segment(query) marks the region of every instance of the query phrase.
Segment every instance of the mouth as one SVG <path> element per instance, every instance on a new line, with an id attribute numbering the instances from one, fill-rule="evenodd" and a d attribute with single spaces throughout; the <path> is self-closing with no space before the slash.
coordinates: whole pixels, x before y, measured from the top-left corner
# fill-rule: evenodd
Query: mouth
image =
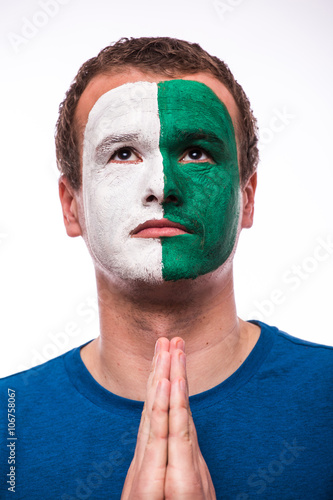
<path id="1" fill-rule="evenodd" d="M 131 237 L 142 238 L 151 238 L 170 237 L 179 235 L 184 234 L 189 234 L 190 232 L 186 227 L 178 223 L 170 221 L 167 219 L 160 219 L 156 220 L 151 220 L 137 226 L 131 233 Z"/>

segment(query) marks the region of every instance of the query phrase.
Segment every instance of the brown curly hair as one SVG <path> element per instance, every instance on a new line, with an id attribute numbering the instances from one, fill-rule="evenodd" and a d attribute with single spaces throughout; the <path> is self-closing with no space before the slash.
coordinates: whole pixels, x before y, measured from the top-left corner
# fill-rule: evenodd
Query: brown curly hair
<path id="1" fill-rule="evenodd" d="M 228 66 L 218 58 L 209 54 L 201 48 L 199 44 L 167 37 L 143 37 L 139 38 L 122 38 L 112 45 L 105 47 L 97 56 L 90 59 L 81 66 L 62 103 L 60 104 L 55 136 L 57 163 L 59 169 L 68 179 L 72 187 L 76 190 L 81 187 L 81 178 L 80 155 L 75 124 L 75 112 L 80 97 L 90 81 L 98 74 L 109 74 L 126 66 L 137 68 L 146 73 L 174 78 L 187 74 L 193 74 L 199 72 L 205 72 L 217 78 L 231 93 L 238 107 L 239 115 L 236 125 L 236 130 L 240 155 L 239 164 L 242 187 L 257 168 L 259 159 L 257 122 L 254 116 L 248 99 L 245 93 L 233 76 Z"/>

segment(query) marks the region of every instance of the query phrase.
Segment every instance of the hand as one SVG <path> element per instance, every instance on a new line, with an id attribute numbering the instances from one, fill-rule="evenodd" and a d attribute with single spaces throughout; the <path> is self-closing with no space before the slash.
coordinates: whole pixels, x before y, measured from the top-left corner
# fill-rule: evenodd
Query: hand
<path id="1" fill-rule="evenodd" d="M 148 380 L 146 400 L 140 424 L 134 457 L 127 475 L 122 494 L 121 500 L 145 499 L 154 500 L 212 500 L 216 499 L 214 488 L 207 466 L 202 456 L 198 443 L 196 432 L 189 405 L 189 401 L 186 370 L 186 359 L 183 340 L 177 337 L 169 342 L 167 338 L 162 338 L 157 341 L 150 375 Z"/>
<path id="2" fill-rule="evenodd" d="M 156 345 L 151 370 L 147 384 L 147 394 L 140 423 L 134 457 L 128 471 L 123 490 L 121 500 L 147 499 L 152 500 L 164 500 L 164 487 L 167 463 L 168 427 L 168 420 L 170 389 L 170 366 L 169 339 L 160 338 Z"/>

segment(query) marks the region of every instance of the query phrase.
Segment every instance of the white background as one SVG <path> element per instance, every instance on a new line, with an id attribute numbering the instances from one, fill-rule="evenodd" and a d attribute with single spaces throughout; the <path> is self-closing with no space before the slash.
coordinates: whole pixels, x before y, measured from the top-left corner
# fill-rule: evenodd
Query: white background
<path id="1" fill-rule="evenodd" d="M 332 191 L 332 78 L 333 4 L 328 0 L 228 0 L 217 2 L 206 0 L 124 0 L 120 1 L 90 0 L 43 0 L 22 0 L 1 2 L 1 101 L 0 292 L 1 317 L 0 342 L 0 377 L 38 364 L 98 335 L 94 274 L 91 262 L 82 240 L 68 238 L 64 230 L 58 196 L 53 137 L 59 103 L 81 64 L 105 46 L 123 36 L 172 36 L 200 43 L 204 49 L 226 61 L 248 95 L 262 131 L 261 156 L 254 228 L 242 233 L 235 263 L 236 298 L 240 317 L 261 319 L 301 338 L 333 345 L 331 318 L 333 291 L 333 252 Z"/>

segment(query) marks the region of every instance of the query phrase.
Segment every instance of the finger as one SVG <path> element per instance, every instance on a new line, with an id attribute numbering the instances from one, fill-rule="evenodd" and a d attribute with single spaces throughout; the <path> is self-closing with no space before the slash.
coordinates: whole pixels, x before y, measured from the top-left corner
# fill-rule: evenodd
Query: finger
<path id="1" fill-rule="evenodd" d="M 161 337 L 156 341 L 155 346 L 155 354 L 161 351 L 169 351 L 170 343 L 169 339 L 168 339 L 164 337 Z"/>
<path id="2" fill-rule="evenodd" d="M 214 487 L 206 464 L 201 453 L 197 439 L 194 423 L 189 408 L 189 399 L 185 378 L 176 378 L 171 384 L 169 419 L 168 456 L 168 462 L 165 485 L 165 495 L 171 497 L 177 490 L 177 499 L 197 499 L 201 498 L 210 499 L 216 499 Z"/>
<path id="3" fill-rule="evenodd" d="M 147 384 L 147 389 L 146 398 L 142 415 L 141 422 L 140 426 L 148 422 L 150 418 L 151 412 L 155 398 L 156 394 L 157 385 L 159 381 L 164 378 L 169 379 L 170 375 L 170 355 L 168 351 L 163 350 L 156 353 L 152 364 L 153 368 L 150 374 Z"/>
<path id="4" fill-rule="evenodd" d="M 168 431 L 168 418 L 170 391 L 170 382 L 166 379 L 162 379 L 158 381 L 150 422 L 149 437 L 141 457 L 137 454 L 134 458 L 126 480 L 124 489 L 129 498 L 139 498 L 160 499 L 164 498 L 164 489 L 167 461 Z M 124 492 L 122 499 L 127 498 Z"/>
<path id="5" fill-rule="evenodd" d="M 150 374 L 147 383 L 147 393 L 146 402 L 145 406 L 147 406 L 147 399 L 154 399 L 157 383 L 158 380 L 162 378 L 169 378 L 170 372 L 170 363 L 168 359 L 169 354 L 166 355 L 162 353 L 169 353 L 169 346 L 170 342 L 167 338 L 161 337 L 163 338 L 158 339 L 155 345 L 155 349 L 154 356 L 152 362 Z M 148 405 L 149 409 L 151 408 L 151 405 Z"/>
<path id="6" fill-rule="evenodd" d="M 177 349 L 172 352 L 171 357 L 170 375 L 170 379 L 171 383 L 174 379 L 181 377 L 179 378 L 184 378 L 187 384 L 186 363 L 186 356 L 183 350 Z"/>
<path id="7" fill-rule="evenodd" d="M 158 360 L 158 354 L 161 352 L 169 352 L 170 341 L 166 338 L 165 337 L 161 337 L 156 341 L 155 346 L 154 355 L 152 361 L 149 379 L 148 378 L 148 383 L 152 378 L 155 370 L 156 364 L 157 358 Z"/>
<path id="8" fill-rule="evenodd" d="M 158 381 L 156 392 L 156 396 L 153 404 L 150 422 L 150 428 L 149 437 L 145 453 L 145 460 L 152 455 L 156 458 L 161 458 L 156 463 L 162 466 L 166 466 L 167 454 L 167 441 L 169 430 L 169 410 L 170 388 L 170 381 L 164 378 Z M 157 448 L 160 453 L 156 454 Z"/>
<path id="9" fill-rule="evenodd" d="M 146 398 L 141 418 L 138 434 L 136 453 L 139 461 L 142 460 L 150 432 L 152 408 L 155 400 L 158 382 L 164 378 L 169 380 L 170 372 L 170 355 L 167 349 L 169 348 L 169 343 L 168 339 L 161 338 L 157 343 L 157 348 L 155 349 L 155 353 L 152 364 L 152 370 L 151 370 L 147 385 L 147 391 Z"/>
<path id="10" fill-rule="evenodd" d="M 176 475 L 178 470 L 185 474 L 193 472 L 193 452 L 190 431 L 190 419 L 187 389 L 185 378 L 178 377 L 171 382 L 169 421 L 168 456 L 168 466 L 176 470 Z"/>
<path id="11" fill-rule="evenodd" d="M 147 388 L 147 397 L 146 401 L 152 403 L 155 398 L 156 389 L 157 387 L 158 381 L 164 378 L 169 379 L 170 377 L 170 368 L 171 364 L 170 353 L 167 351 L 161 350 L 156 355 L 156 359 L 154 363 L 154 368 L 148 381 Z M 147 404 L 147 408 L 151 409 L 152 405 Z"/>
<path id="12" fill-rule="evenodd" d="M 168 421 L 170 390 L 170 383 L 168 379 L 160 379 L 157 385 L 156 394 L 152 409 L 149 437 L 140 467 L 140 479 L 136 487 L 137 489 L 136 493 L 141 492 L 143 498 L 153 498 L 152 494 L 156 491 L 163 491 L 166 471 L 168 448 Z"/>
<path id="13" fill-rule="evenodd" d="M 185 341 L 179 337 L 174 337 L 170 342 L 170 349 L 169 349 L 171 357 L 170 378 L 171 383 L 176 377 L 182 377 L 186 379 L 187 384 L 186 363 L 186 357 L 181 353 L 185 353 Z"/>
<path id="14" fill-rule="evenodd" d="M 156 341 L 155 346 L 154 352 L 150 369 L 150 373 L 148 381 L 151 377 L 152 379 L 152 375 L 155 369 L 156 361 L 158 357 L 159 352 L 163 352 L 164 351 L 169 352 L 169 348 L 170 342 L 167 338 L 163 337 L 161 337 Z"/>
<path id="15" fill-rule="evenodd" d="M 179 349 L 185 352 L 185 341 L 180 337 L 175 337 L 171 339 L 170 344 L 169 350 L 171 355 L 175 350 Z"/>

